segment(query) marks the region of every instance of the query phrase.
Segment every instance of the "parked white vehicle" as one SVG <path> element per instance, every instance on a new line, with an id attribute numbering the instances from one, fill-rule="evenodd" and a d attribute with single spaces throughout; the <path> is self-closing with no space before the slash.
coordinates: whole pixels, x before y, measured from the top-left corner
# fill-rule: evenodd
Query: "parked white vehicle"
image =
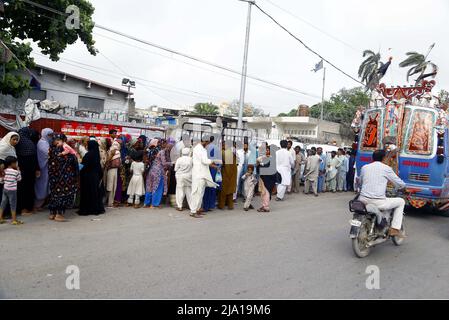
<path id="1" fill-rule="evenodd" d="M 338 146 L 327 145 L 321 144 L 310 144 L 306 146 L 308 148 L 306 149 L 311 149 L 313 147 L 317 148 L 321 147 L 323 149 L 323 153 L 327 154 L 333 151 L 337 152 L 339 148 Z"/>

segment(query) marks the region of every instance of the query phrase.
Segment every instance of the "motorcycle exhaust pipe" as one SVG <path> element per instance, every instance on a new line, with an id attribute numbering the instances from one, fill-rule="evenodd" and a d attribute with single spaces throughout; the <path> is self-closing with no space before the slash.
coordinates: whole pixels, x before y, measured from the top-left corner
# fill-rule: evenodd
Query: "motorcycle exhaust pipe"
<path id="1" fill-rule="evenodd" d="M 386 236 L 385 238 L 377 239 L 373 241 L 368 243 L 367 246 L 368 247 L 372 247 L 385 242 L 389 239 Z"/>

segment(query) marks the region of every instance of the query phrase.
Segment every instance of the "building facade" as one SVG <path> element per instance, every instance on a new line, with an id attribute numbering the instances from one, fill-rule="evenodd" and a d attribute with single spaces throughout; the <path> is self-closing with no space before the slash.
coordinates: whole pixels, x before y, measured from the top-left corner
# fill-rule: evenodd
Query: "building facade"
<path id="1" fill-rule="evenodd" d="M 61 71 L 43 66 L 39 65 L 31 72 L 37 77 L 34 79 L 27 73 L 22 76 L 29 79 L 33 88 L 27 92 L 19 99 L 15 99 L 9 96 L 2 96 L 0 102 L 4 107 L 19 107 L 24 105 L 25 101 L 29 98 L 36 100 L 47 100 L 59 102 L 70 109 L 82 112 L 99 114 L 104 113 L 124 113 L 129 114 L 133 112 L 134 102 L 132 96 L 127 90 L 110 86 Z"/>
<path id="2" fill-rule="evenodd" d="M 341 124 L 321 120 L 310 117 L 298 116 L 296 117 L 249 117 L 244 119 L 247 123 L 247 127 L 254 130 L 258 140 L 271 139 L 277 140 L 288 139 L 295 139 L 302 142 L 317 143 L 335 143 L 339 145 L 348 144 L 352 143 L 350 137 L 343 137 L 341 134 Z"/>

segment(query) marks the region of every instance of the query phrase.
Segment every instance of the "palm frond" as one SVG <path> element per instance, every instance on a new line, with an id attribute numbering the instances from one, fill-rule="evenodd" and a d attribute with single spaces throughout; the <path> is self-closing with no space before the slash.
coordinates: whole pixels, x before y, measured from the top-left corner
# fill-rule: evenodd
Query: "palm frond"
<path id="1" fill-rule="evenodd" d="M 420 55 L 424 57 L 423 55 L 418 53 L 419 52 L 413 51 L 409 52 L 407 52 L 406 55 L 409 56 L 418 56 Z"/>
<path id="2" fill-rule="evenodd" d="M 373 56 L 376 54 L 371 50 L 364 50 L 363 53 L 363 57 L 364 57 L 368 55 Z"/>
<path id="3" fill-rule="evenodd" d="M 374 75 L 377 71 L 377 66 L 374 64 L 370 64 L 372 65 L 367 66 L 364 71 L 362 79 L 363 82 L 367 83 L 372 79 L 373 73 Z"/>
<path id="4" fill-rule="evenodd" d="M 364 49 L 363 54 L 364 59 L 359 67 L 358 71 L 358 75 L 362 80 L 362 82 L 368 82 L 372 73 L 377 71 L 379 61 L 381 57 L 379 52 L 377 55 L 374 51 L 370 50 L 365 50 Z"/>
<path id="5" fill-rule="evenodd" d="M 429 64 L 432 68 L 433 70 L 433 72 L 437 72 L 438 71 L 438 67 L 435 63 L 431 62 L 429 62 Z"/>
<path id="6" fill-rule="evenodd" d="M 399 64 L 400 67 L 407 67 L 421 64 L 422 62 L 423 64 L 424 59 L 422 59 L 414 57 L 410 57 L 406 59 Z"/>
<path id="7" fill-rule="evenodd" d="M 369 67 L 369 66 L 373 64 L 373 62 L 371 61 L 367 61 L 371 59 L 366 59 L 368 60 L 363 61 L 359 68 L 359 77 L 363 74 L 364 70 Z"/>
<path id="8" fill-rule="evenodd" d="M 360 78 L 362 76 L 364 68 L 364 66 L 365 65 L 361 64 L 358 71 L 358 77 Z"/>
<path id="9" fill-rule="evenodd" d="M 413 67 L 409 69 L 407 73 L 407 83 L 409 80 L 410 76 L 416 73 L 416 71 L 415 73 L 416 67 Z"/>
<path id="10" fill-rule="evenodd" d="M 413 65 L 417 65 L 422 63 L 425 62 L 425 56 L 416 52 L 407 52 L 406 54 L 408 57 L 398 65 L 401 67 L 408 67 Z"/>

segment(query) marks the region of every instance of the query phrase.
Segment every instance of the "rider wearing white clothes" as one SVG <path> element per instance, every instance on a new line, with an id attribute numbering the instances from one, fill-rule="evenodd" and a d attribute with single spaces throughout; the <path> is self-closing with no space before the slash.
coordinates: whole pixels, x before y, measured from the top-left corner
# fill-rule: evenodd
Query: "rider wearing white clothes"
<path id="1" fill-rule="evenodd" d="M 401 229 L 405 204 L 404 198 L 387 198 L 385 194 L 386 192 L 387 184 L 389 181 L 399 188 L 404 188 L 405 184 L 388 165 L 381 162 L 385 156 L 385 150 L 378 150 L 373 153 L 373 163 L 363 166 L 361 170 L 360 179 L 361 190 L 359 200 L 366 204 L 373 204 L 380 210 L 394 210 L 393 218 L 389 232 L 390 236 L 402 236 L 400 231 Z"/>

